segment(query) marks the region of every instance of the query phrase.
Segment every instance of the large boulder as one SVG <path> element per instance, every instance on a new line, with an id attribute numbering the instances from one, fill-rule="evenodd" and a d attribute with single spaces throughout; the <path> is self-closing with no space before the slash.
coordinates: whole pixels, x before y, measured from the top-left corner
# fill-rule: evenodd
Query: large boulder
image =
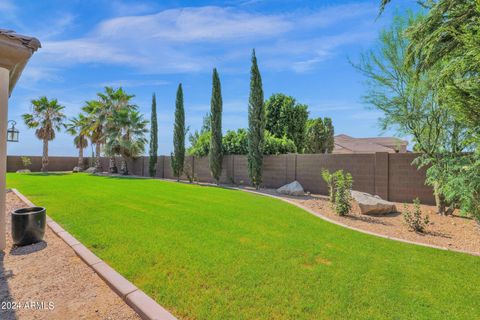
<path id="1" fill-rule="evenodd" d="M 294 181 L 281 187 L 277 189 L 277 192 L 281 194 L 297 196 L 302 196 L 305 194 L 304 190 L 302 186 L 298 181 Z"/>
<path id="2" fill-rule="evenodd" d="M 29 173 L 32 171 L 28 169 L 20 169 L 22 170 L 17 170 L 16 173 Z"/>
<path id="3" fill-rule="evenodd" d="M 385 214 L 397 211 L 394 203 L 382 199 L 376 195 L 374 196 L 370 194 L 363 192 L 352 190 L 351 193 L 353 198 L 359 206 L 361 214 L 371 215 L 370 214 L 376 215 L 381 214 Z"/>
<path id="4" fill-rule="evenodd" d="M 83 170 L 81 167 L 77 166 L 73 168 L 72 172 L 75 173 L 82 172 Z"/>
<path id="5" fill-rule="evenodd" d="M 83 172 L 88 173 L 92 174 L 97 173 L 97 169 L 94 167 L 90 167 Z"/>

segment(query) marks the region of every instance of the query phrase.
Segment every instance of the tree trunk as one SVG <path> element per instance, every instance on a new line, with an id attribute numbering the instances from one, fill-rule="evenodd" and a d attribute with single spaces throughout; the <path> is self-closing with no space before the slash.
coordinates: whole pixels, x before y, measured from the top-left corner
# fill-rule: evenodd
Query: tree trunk
<path id="1" fill-rule="evenodd" d="M 118 173 L 118 169 L 116 165 L 115 158 L 116 157 L 110 157 L 109 160 L 109 172 L 113 174 L 114 174 Z"/>
<path id="2" fill-rule="evenodd" d="M 128 170 L 128 166 L 127 161 L 126 159 L 122 157 L 122 160 L 121 171 L 123 175 L 127 175 L 129 174 Z"/>
<path id="3" fill-rule="evenodd" d="M 101 145 L 100 143 L 96 143 L 95 148 L 95 167 L 97 171 L 102 171 L 101 168 L 100 159 Z"/>
<path id="4" fill-rule="evenodd" d="M 445 199 L 444 195 L 439 192 L 439 187 L 438 183 L 435 183 L 434 186 L 434 190 L 435 200 L 437 208 L 437 213 L 441 215 L 445 215 L 446 213 L 446 206 Z"/>
<path id="5" fill-rule="evenodd" d="M 84 170 L 84 161 L 83 152 L 83 148 L 79 148 L 78 165 L 78 166 L 81 172 L 82 171 Z"/>
<path id="6" fill-rule="evenodd" d="M 42 162 L 42 166 L 41 171 L 44 172 L 48 172 L 48 139 L 43 139 L 43 151 Z"/>

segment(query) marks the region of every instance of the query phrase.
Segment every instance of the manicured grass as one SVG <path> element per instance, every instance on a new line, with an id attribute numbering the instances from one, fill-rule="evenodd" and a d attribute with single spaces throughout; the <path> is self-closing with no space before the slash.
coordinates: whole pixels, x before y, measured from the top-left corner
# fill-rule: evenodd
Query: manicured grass
<path id="1" fill-rule="evenodd" d="M 178 317 L 188 319 L 480 319 L 480 258 L 467 255 L 410 245 L 362 234 L 323 221 L 293 206 L 277 200 L 238 191 L 155 180 L 99 177 L 82 174 L 7 174 L 8 186 L 19 190 L 37 205 L 46 206 L 49 215 L 113 267 Z"/>

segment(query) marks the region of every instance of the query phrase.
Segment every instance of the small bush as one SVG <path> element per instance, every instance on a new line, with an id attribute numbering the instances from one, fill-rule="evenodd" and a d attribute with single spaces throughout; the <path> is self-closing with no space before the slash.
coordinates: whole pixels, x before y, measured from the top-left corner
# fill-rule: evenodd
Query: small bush
<path id="1" fill-rule="evenodd" d="M 22 163 L 25 169 L 28 169 L 29 167 L 32 163 L 30 158 L 25 156 L 23 156 L 21 157 Z"/>
<path id="2" fill-rule="evenodd" d="M 192 169 L 191 162 L 187 159 L 184 164 L 184 173 L 187 178 L 187 180 L 190 182 L 188 183 L 193 183 L 195 180 L 195 178 L 192 173 Z"/>
<path id="3" fill-rule="evenodd" d="M 332 204 L 333 208 L 338 215 L 343 216 L 349 213 L 351 209 L 351 192 L 353 181 L 352 177 L 350 173 L 344 173 L 343 170 L 339 170 L 331 174 L 328 170 L 322 170 L 322 176 L 328 186 L 329 190 L 329 199 Z"/>
<path id="4" fill-rule="evenodd" d="M 335 183 L 333 174 L 332 174 L 327 170 L 323 169 L 321 174 L 323 179 L 327 184 L 329 191 L 329 201 L 333 204 L 335 201 Z"/>
<path id="5" fill-rule="evenodd" d="M 423 233 L 425 231 L 426 227 L 429 223 L 429 216 L 427 215 L 423 218 L 420 206 L 420 201 L 417 197 L 414 201 L 414 207 L 413 212 L 409 211 L 405 203 L 404 206 L 404 214 L 403 212 L 404 221 L 411 231 L 419 232 Z"/>

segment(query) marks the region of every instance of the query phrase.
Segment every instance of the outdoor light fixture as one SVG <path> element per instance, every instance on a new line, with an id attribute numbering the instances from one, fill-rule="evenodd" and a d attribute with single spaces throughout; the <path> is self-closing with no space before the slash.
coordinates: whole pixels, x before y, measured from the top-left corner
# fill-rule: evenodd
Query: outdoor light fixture
<path id="1" fill-rule="evenodd" d="M 18 142 L 19 140 L 19 131 L 15 128 L 16 122 L 12 120 L 9 120 L 8 123 L 12 123 L 12 125 L 7 131 L 7 141 L 10 142 Z"/>

